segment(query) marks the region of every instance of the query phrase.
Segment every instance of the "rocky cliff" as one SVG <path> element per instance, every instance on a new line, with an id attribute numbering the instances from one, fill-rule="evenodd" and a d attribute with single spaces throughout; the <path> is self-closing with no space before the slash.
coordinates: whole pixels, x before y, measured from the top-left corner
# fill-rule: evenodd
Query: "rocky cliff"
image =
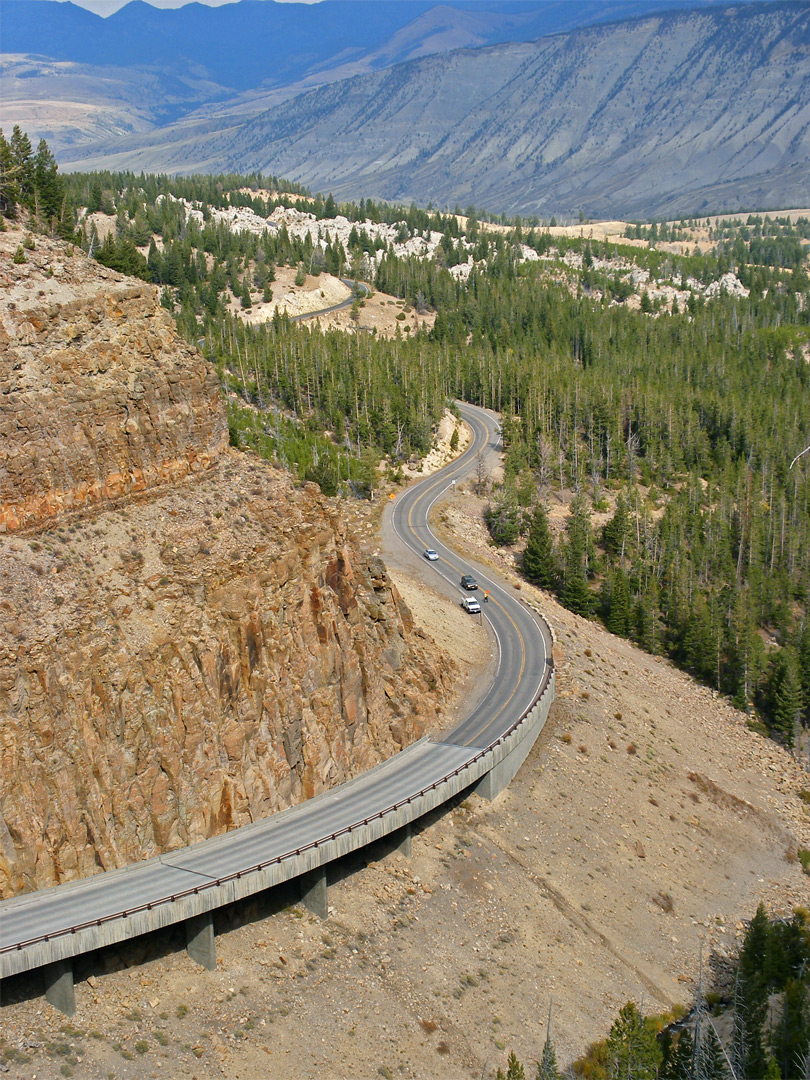
<path id="1" fill-rule="evenodd" d="M 2 238 L 0 271 L 3 299 L 0 308 L 0 443 L 5 454 L 0 479 L 0 531 L 39 527 L 66 512 L 144 492 L 210 468 L 227 442 L 227 425 L 220 402 L 217 377 L 200 356 L 179 340 L 170 316 L 156 302 L 155 290 L 142 282 L 123 278 L 65 246 L 41 242 L 17 265 L 9 256 L 23 236 L 11 233 Z"/>
<path id="2" fill-rule="evenodd" d="M 335 505 L 312 486 L 297 490 L 288 476 L 225 447 L 226 426 L 216 384 L 202 358 L 178 339 L 152 288 L 122 279 L 58 244 L 38 239 L 25 264 L 11 262 L 21 235 L 0 234 L 1 320 L 0 395 L 0 897 L 82 876 L 182 846 L 257 818 L 326 789 L 399 750 L 436 721 L 448 674 L 447 662 L 427 648 L 379 560 L 360 552 Z"/>

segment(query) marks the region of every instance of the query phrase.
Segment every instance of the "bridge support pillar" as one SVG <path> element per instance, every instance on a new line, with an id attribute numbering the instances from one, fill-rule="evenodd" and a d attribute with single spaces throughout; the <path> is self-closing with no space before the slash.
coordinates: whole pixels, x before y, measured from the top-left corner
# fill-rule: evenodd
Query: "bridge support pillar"
<path id="1" fill-rule="evenodd" d="M 190 958 L 207 970 L 216 970 L 216 962 L 213 915 L 209 912 L 186 920 L 185 925 L 186 929 L 187 951 Z"/>
<path id="2" fill-rule="evenodd" d="M 410 859 L 412 854 L 412 828 L 410 822 L 395 833 L 393 838 L 396 850 L 403 854 L 406 858 Z"/>
<path id="3" fill-rule="evenodd" d="M 532 744 L 531 740 L 525 740 L 526 745 L 520 746 L 495 766 L 476 783 L 473 789 L 479 796 L 488 801 L 492 801 L 500 795 L 510 784 L 531 748 Z"/>
<path id="4" fill-rule="evenodd" d="M 303 876 L 300 880 L 300 895 L 301 901 L 306 908 L 320 919 L 328 919 L 327 878 L 325 867 L 321 867 Z"/>
<path id="5" fill-rule="evenodd" d="M 508 786 L 509 780 L 502 781 L 498 774 L 498 765 L 482 777 L 475 785 L 473 789 L 479 796 L 487 801 L 492 801 Z"/>
<path id="6" fill-rule="evenodd" d="M 412 851 L 412 827 L 409 823 L 377 840 L 370 850 L 370 858 L 375 860 L 387 858 L 396 853 L 410 860 Z"/>
<path id="7" fill-rule="evenodd" d="M 72 962 L 69 958 L 46 965 L 43 969 L 46 1000 L 56 1009 L 69 1017 L 73 1016 L 75 1012 L 75 999 Z"/>

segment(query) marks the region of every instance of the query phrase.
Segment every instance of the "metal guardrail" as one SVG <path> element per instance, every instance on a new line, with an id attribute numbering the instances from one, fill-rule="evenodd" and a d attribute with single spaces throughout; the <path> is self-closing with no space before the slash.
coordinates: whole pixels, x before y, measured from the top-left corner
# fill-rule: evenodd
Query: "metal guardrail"
<path id="1" fill-rule="evenodd" d="M 72 934 L 116 920 L 131 916 L 225 884 L 302 854 L 334 840 L 385 816 L 414 801 L 460 774 L 490 753 L 520 727 L 540 701 L 548 688 L 552 666 L 547 661 L 543 682 L 531 704 L 513 723 L 510 727 L 466 762 L 418 791 L 386 807 L 367 817 L 299 847 L 289 850 L 271 858 L 196 886 L 132 907 L 46 934 L 38 935 L 24 941 L 0 947 L 0 954 L 22 950 L 28 947 Z"/>

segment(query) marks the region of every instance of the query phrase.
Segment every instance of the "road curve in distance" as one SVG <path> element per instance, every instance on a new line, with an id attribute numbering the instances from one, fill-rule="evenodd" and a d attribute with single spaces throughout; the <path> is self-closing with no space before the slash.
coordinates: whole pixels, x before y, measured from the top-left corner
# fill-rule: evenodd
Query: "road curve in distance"
<path id="1" fill-rule="evenodd" d="M 482 604 L 482 615 L 490 625 L 498 644 L 498 664 L 494 682 L 468 716 L 444 737 L 444 741 L 469 746 L 484 746 L 496 739 L 530 708 L 547 676 L 552 642 L 548 628 L 492 571 L 476 565 L 441 542 L 432 532 L 429 523 L 430 510 L 438 500 L 451 493 L 454 486 L 477 469 L 478 456 L 496 448 L 500 439 L 499 424 L 493 416 L 481 408 L 459 402 L 461 416 L 472 432 L 472 443 L 455 462 L 399 495 L 390 509 L 392 526 L 401 543 L 420 556 L 426 548 L 435 548 L 440 558 L 433 562 L 424 561 L 425 581 L 429 584 L 431 574 L 439 574 L 458 591 L 460 601 L 463 595 L 460 576 L 473 570 L 479 586 L 476 596 L 483 601 L 484 591 L 489 590 L 488 602 Z M 470 618 L 459 606 L 458 618 Z"/>

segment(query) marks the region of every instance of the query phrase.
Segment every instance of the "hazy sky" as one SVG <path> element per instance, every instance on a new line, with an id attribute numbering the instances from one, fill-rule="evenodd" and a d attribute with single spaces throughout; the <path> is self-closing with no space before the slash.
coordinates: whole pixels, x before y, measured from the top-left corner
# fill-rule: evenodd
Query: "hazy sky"
<path id="1" fill-rule="evenodd" d="M 97 14 L 107 16 L 125 5 L 130 0 L 72 0 L 72 2 Z M 181 7 L 195 0 L 146 0 L 152 7 L 167 8 L 174 8 Z M 226 3 L 236 2 L 236 0 L 196 0 L 209 6 L 219 6 Z M 318 2 L 318 0 L 278 0 L 278 2 L 302 2 L 311 3 Z M 25 0 L 18 0 L 19 3 Z M 61 3 L 67 0 L 60 0 Z"/>

